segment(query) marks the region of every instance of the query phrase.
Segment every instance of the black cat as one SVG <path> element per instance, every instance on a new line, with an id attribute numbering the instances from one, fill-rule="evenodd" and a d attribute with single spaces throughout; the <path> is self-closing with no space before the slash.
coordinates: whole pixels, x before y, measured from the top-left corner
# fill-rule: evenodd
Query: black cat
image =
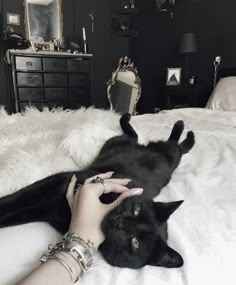
<path id="1" fill-rule="evenodd" d="M 184 129 L 184 125 L 182 121 L 175 123 L 168 141 L 150 142 L 146 147 L 137 143 L 138 136 L 130 124 L 130 115 L 126 114 L 121 117 L 120 122 L 124 135 L 113 137 L 106 142 L 95 160 L 86 169 L 76 172 L 77 180 L 80 185 L 87 178 L 103 172 L 114 171 L 113 177 L 131 178 L 130 187 L 141 187 L 145 190 L 142 195 L 131 197 L 126 199 L 104 219 L 102 226 L 106 239 L 99 249 L 109 264 L 121 267 L 138 268 L 147 265 L 170 267 L 178 267 L 183 265 L 183 260 L 181 256 L 167 245 L 167 221 L 170 215 L 181 205 L 182 201 L 164 203 L 151 201 L 169 181 L 174 170 L 179 164 L 182 154 L 187 153 L 194 145 L 194 133 L 189 131 L 186 138 L 178 145 L 178 141 Z M 65 196 L 68 185 L 74 172 L 65 172 L 48 177 L 14 193 L 0 199 L 0 227 L 4 227 L 38 221 L 46 221 L 63 234 L 68 230 L 71 214 Z M 118 194 L 106 194 L 101 197 L 102 202 L 109 203 L 116 198 Z"/>

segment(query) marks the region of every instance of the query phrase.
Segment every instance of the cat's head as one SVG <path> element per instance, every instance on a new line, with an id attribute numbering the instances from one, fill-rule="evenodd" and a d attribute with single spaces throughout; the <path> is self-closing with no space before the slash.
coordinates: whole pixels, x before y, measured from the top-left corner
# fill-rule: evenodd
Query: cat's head
<path id="1" fill-rule="evenodd" d="M 100 247 L 99 249 L 109 264 L 120 267 L 139 268 L 148 265 L 168 267 L 179 267 L 183 265 L 183 260 L 181 256 L 167 245 L 167 221 L 170 215 L 181 205 L 183 201 L 180 201 L 168 203 L 154 202 L 151 200 L 146 200 L 139 196 L 135 196 L 126 199 L 104 219 L 102 226 L 106 239 Z"/>

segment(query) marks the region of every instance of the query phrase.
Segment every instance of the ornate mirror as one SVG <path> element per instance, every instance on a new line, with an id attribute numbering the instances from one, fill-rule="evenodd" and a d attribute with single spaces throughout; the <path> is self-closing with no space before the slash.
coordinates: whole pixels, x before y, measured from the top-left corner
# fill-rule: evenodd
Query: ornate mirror
<path id="1" fill-rule="evenodd" d="M 108 85 L 107 90 L 107 94 L 111 109 L 116 111 L 120 113 L 125 113 L 127 112 L 134 115 L 137 114 L 136 110 L 136 106 L 139 99 L 141 95 L 141 81 L 138 75 L 137 69 L 131 59 L 126 56 L 119 59 L 118 67 L 114 71 L 111 78 L 107 84 Z"/>
<path id="2" fill-rule="evenodd" d="M 64 40 L 63 39 L 62 34 L 62 23 L 61 0 L 24 0 L 25 10 L 26 37 L 30 40 L 36 43 L 49 42 L 53 40 L 51 39 L 56 39 L 60 41 Z"/>

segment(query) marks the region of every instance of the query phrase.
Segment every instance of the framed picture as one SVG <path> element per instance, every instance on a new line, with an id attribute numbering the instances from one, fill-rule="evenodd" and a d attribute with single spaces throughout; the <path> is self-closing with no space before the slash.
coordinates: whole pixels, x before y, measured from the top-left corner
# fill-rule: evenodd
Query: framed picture
<path id="1" fill-rule="evenodd" d="M 168 68 L 167 70 L 167 74 L 166 85 L 171 86 L 176 86 L 181 84 L 181 78 L 182 68 Z"/>
<path id="2" fill-rule="evenodd" d="M 20 15 L 18 14 L 7 13 L 7 24 L 10 25 L 20 25 Z"/>

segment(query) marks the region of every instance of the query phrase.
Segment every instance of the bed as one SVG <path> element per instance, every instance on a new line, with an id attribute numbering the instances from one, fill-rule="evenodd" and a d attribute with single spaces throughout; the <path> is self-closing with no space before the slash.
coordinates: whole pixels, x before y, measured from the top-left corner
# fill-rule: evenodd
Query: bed
<path id="1" fill-rule="evenodd" d="M 236 226 L 236 112 L 194 108 L 163 111 L 157 114 L 145 114 L 132 117 L 132 124 L 138 133 L 140 143 L 145 144 L 150 140 L 167 139 L 174 122 L 181 119 L 186 123 L 185 132 L 191 129 L 196 133 L 196 144 L 189 154 L 184 155 L 170 182 L 154 200 L 159 201 L 168 201 L 181 200 L 185 201 L 168 222 L 169 231 L 169 238 L 168 243 L 183 256 L 185 263 L 182 268 L 170 269 L 148 266 L 138 270 L 124 269 L 113 267 L 107 264 L 99 253 L 96 254 L 93 266 L 80 283 L 84 285 L 101 284 L 106 285 L 141 284 L 178 285 L 235 284 Z M 0 196 L 12 193 L 25 186 L 51 174 L 63 171 L 80 169 L 89 163 L 96 155 L 103 144 L 109 138 L 122 132 L 119 126 L 119 115 L 111 111 L 91 108 L 74 111 L 64 111 L 59 109 L 51 111 L 44 109 L 43 113 L 32 108 L 21 114 L 8 115 L 2 107 L 0 114 Z M 57 242 L 62 237 L 55 230 L 45 223 L 32 223 L 30 224 L 0 229 L 0 285 L 13 285 L 39 265 L 39 258 L 47 248 L 48 244 Z"/>

